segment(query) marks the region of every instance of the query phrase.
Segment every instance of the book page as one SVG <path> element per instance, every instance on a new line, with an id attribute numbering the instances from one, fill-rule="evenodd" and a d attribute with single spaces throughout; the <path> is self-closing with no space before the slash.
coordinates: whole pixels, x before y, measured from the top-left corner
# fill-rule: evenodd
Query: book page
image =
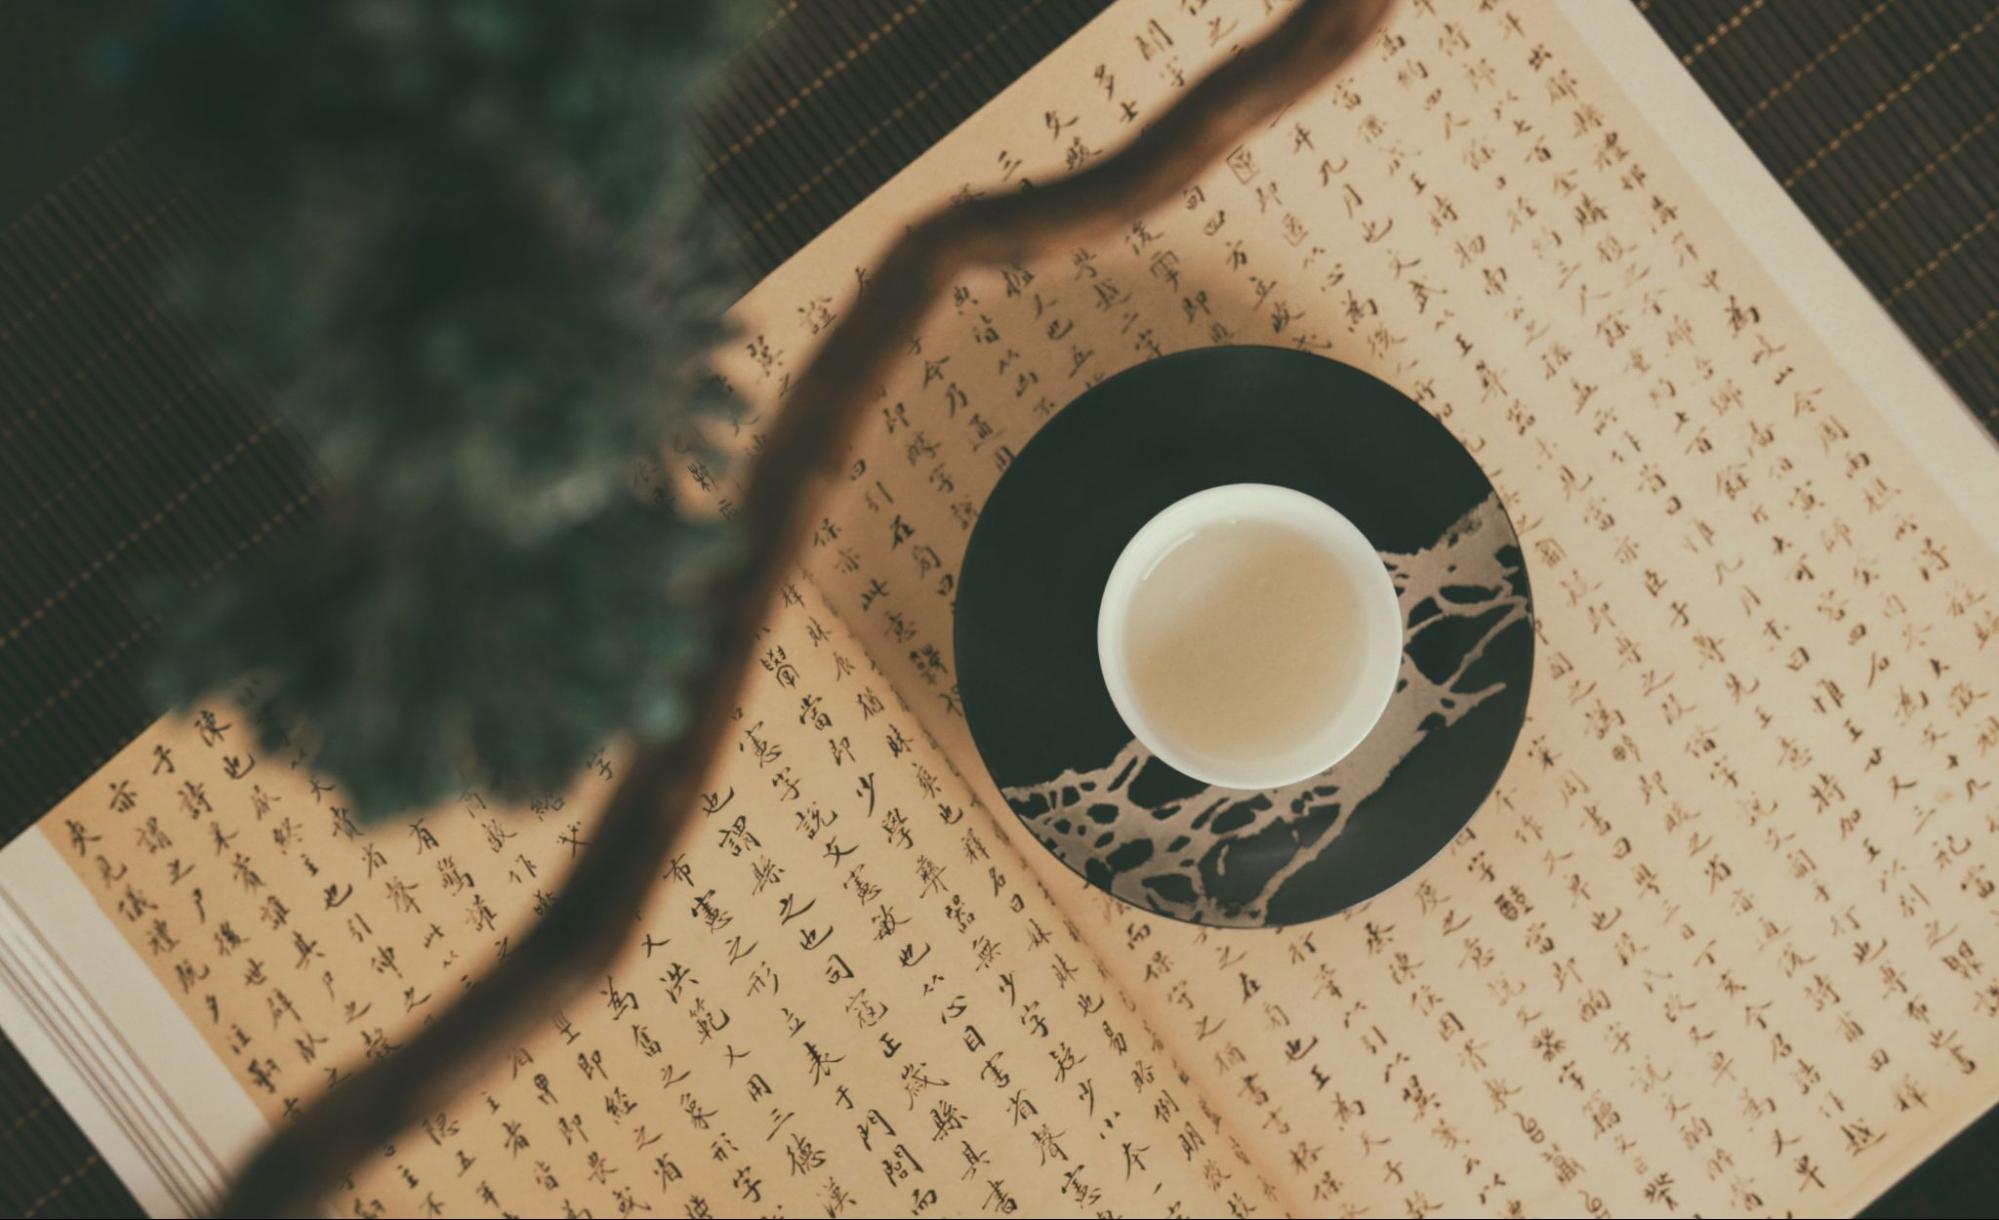
<path id="1" fill-rule="evenodd" d="M 1100 378 L 1160 353 L 1219 342 L 1288 345 L 1350 362 L 1401 388 L 1455 431 L 1495 480 L 1528 551 L 1540 644 L 1528 725 L 1499 788 L 1459 839 L 1418 874 L 1357 911 L 1289 931 L 1204 930 L 1152 916 L 1087 889 L 1047 852 L 1028 856 L 1211 1098 L 1245 1132 L 1293 1211 L 1340 1214 L 1853 1212 L 1995 1101 L 1993 774 L 1999 767 L 1999 562 L 1898 442 L 1881 403 L 1864 399 L 1549 4 L 1410 2 L 1351 70 L 1293 106 L 1164 207 L 1099 240 L 1023 265 L 965 274 L 912 338 L 812 542 L 808 566 L 989 805 L 1006 817 L 965 731 L 950 649 L 952 597 L 967 535 L 990 488 L 1043 422 Z M 1124 0 L 758 288 L 744 303 L 731 381 L 765 407 L 869 275 L 867 263 L 915 214 L 956 193 L 1006 189 L 1092 161 L 1263 26 L 1258 7 L 1191 0 Z"/>
<path id="2" fill-rule="evenodd" d="M 767 631 L 726 753 L 629 946 L 596 988 L 551 1011 L 546 1026 L 443 1110 L 380 1151 L 334 1210 L 359 1215 L 1096 1214 L 1109 1209 L 1174 1215 L 1267 1212 L 1270 1194 L 1008 843 L 996 835 L 853 637 L 801 579 Z M 303 757 L 257 750 L 239 699 L 158 722 L 46 818 L 39 827 L 268 1120 L 277 1123 L 355 1066 L 390 1054 L 487 967 L 554 894 L 624 763 L 615 750 L 598 757 L 572 790 L 517 809 L 496 808 L 475 790 L 424 816 L 361 828 Z"/>

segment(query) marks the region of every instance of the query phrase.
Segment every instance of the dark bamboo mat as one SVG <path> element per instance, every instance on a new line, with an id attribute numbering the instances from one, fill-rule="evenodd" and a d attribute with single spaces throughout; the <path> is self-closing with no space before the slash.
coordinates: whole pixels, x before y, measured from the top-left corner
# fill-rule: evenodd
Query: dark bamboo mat
<path id="1" fill-rule="evenodd" d="M 1641 9 L 1800 207 L 1987 426 L 1999 431 L 1999 66 L 1999 3 L 1982 0 L 1638 0 Z"/>
<path id="2" fill-rule="evenodd" d="M 149 571 L 225 565 L 311 510 L 297 453 L 254 400 L 204 362 L 198 341 L 157 311 L 144 286 L 148 270 L 204 230 L 202 210 L 154 169 L 66 70 L 95 15 L 123 1 L 0 8 L 0 239 L 0 839 L 22 830 L 154 717 L 137 669 L 148 631 L 130 588 Z M 1635 0 L 1759 155 L 1964 398 L 1999 431 L 1999 179 L 1999 82 L 1988 67 L 1999 50 L 1999 18 L 1988 0 Z M 762 37 L 739 57 L 724 97 L 700 122 L 711 196 L 741 232 L 744 263 L 757 274 L 774 267 L 1092 17 L 1106 0 L 790 0 Z M 134 1204 L 9 1046 L 0 1042 L 0 1214 L 128 1215 Z M 1999 1187 L 1974 1145 L 1999 1136 L 1993 1118 L 1878 1205 L 1883 1215 L 1989 1211 Z"/>

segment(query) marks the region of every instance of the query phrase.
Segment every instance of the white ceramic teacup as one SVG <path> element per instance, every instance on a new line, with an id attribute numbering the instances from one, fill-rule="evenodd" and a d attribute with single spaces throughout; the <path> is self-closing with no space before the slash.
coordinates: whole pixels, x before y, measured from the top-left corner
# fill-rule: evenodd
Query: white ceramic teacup
<path id="1" fill-rule="evenodd" d="M 1127 543 L 1110 574 L 1100 604 L 1097 627 L 1099 661 L 1110 696 L 1130 731 L 1158 758 L 1190 777 L 1228 788 L 1257 789 L 1287 786 L 1323 772 L 1349 754 L 1375 726 L 1396 688 L 1402 655 L 1403 621 L 1393 581 L 1372 543 L 1344 515 L 1311 495 L 1269 484 L 1241 483 L 1210 488 L 1177 501 L 1154 516 Z M 1145 583 L 1170 553 L 1206 530 L 1249 523 L 1282 527 L 1282 532 L 1262 531 L 1256 537 L 1282 537 L 1293 547 L 1301 537 L 1313 549 L 1295 553 L 1330 559 L 1330 570 L 1315 561 L 1309 565 L 1320 580 L 1341 579 L 1339 647 L 1353 649 L 1332 666 L 1326 657 L 1300 657 L 1301 672 L 1329 685 L 1309 687 L 1311 725 L 1286 724 L 1276 747 L 1221 754 L 1174 738 L 1146 713 L 1146 693 L 1138 689 L 1129 648 L 1134 598 L 1167 596 L 1157 588 L 1147 594 Z M 1196 576 L 1229 566 L 1225 549 L 1217 561 L 1197 560 Z M 1184 558 L 1173 575 L 1178 590 L 1188 578 Z M 1245 623 L 1256 622 L 1255 607 L 1246 607 Z M 1188 555 L 1216 555 L 1213 545 Z M 1215 580 L 1227 580 L 1230 574 L 1216 570 Z M 1227 537 L 1248 536 L 1238 529 Z"/>

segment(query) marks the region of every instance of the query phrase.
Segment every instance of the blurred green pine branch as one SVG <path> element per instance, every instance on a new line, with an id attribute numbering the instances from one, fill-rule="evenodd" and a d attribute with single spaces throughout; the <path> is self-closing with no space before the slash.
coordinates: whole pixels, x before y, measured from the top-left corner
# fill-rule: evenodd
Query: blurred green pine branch
<path id="1" fill-rule="evenodd" d="M 724 0 L 172 0 L 99 55 L 103 78 L 131 104 L 151 138 L 228 218 L 227 235 L 177 270 L 175 295 L 258 383 L 308 444 L 322 487 L 322 508 L 305 527 L 205 584 L 170 582 L 152 599 L 163 623 L 154 673 L 163 696 L 184 703 L 249 673 L 259 675 L 266 749 L 305 739 L 365 817 L 430 805 L 472 784 L 507 801 L 558 791 L 605 740 L 625 731 L 653 739 L 676 733 L 697 710 L 682 706 L 678 679 L 707 649 L 701 577 L 729 550 L 722 525 L 681 512 L 659 479 L 638 476 L 705 416 L 734 409 L 705 366 L 738 289 L 724 239 L 704 222 L 687 120 L 718 65 L 743 32 L 743 3 Z"/>

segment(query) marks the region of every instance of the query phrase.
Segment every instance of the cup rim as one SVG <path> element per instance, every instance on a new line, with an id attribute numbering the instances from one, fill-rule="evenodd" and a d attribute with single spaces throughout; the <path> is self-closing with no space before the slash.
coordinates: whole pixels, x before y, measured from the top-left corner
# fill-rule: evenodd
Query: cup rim
<path id="1" fill-rule="evenodd" d="M 1226 789 L 1257 790 L 1284 787 L 1321 774 L 1349 755 L 1375 728 L 1397 688 L 1405 639 L 1399 596 L 1381 553 L 1343 513 L 1313 495 L 1286 487 L 1254 482 L 1219 485 L 1192 493 L 1158 511 L 1130 537 L 1112 568 L 1099 601 L 1097 640 L 1099 669 L 1115 708 L 1132 734 L 1158 758 L 1191 778 Z M 1233 768 L 1190 759 L 1167 742 L 1140 710 L 1126 670 L 1124 628 L 1133 595 L 1142 578 L 1171 545 L 1199 526 L 1240 519 L 1270 520 L 1302 528 L 1326 546 L 1358 586 L 1369 650 L 1348 699 L 1307 742 L 1272 759 Z"/>

